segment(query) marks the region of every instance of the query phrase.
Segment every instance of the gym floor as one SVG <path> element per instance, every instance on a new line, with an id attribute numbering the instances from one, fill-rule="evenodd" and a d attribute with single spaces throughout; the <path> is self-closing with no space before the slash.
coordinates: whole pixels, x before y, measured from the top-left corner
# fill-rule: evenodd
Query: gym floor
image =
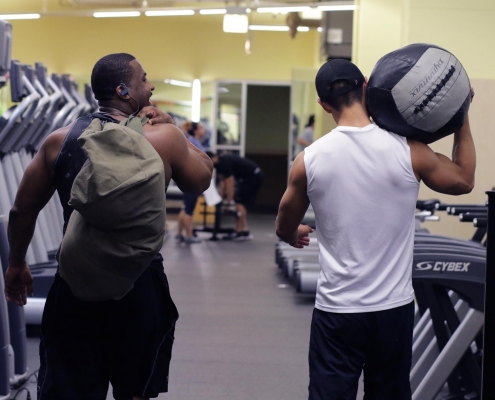
<path id="1" fill-rule="evenodd" d="M 255 240 L 247 242 L 208 241 L 188 246 L 176 244 L 173 237 L 175 233 L 175 221 L 169 221 L 170 235 L 162 250 L 165 268 L 170 284 L 172 297 L 176 303 L 180 316 L 177 325 L 171 365 L 169 393 L 160 395 L 159 399 L 187 400 L 302 400 L 307 398 L 308 372 L 307 357 L 311 316 L 315 298 L 298 295 L 283 277 L 274 263 L 274 244 L 277 240 L 274 231 L 274 216 L 258 215 L 249 217 L 249 224 Z M 39 366 L 38 349 L 39 339 L 31 336 L 28 340 L 28 361 L 30 370 L 34 372 Z M 34 397 L 36 393 L 36 382 L 31 382 L 28 387 Z M 18 399 L 24 400 L 27 393 L 20 393 Z M 107 399 L 114 399 L 110 390 Z M 362 389 L 357 398 L 362 399 Z"/>

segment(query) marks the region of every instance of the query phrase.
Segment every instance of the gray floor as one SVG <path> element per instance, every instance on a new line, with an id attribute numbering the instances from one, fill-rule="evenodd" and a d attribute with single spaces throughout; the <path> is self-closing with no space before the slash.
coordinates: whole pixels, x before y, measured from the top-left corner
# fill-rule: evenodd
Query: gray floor
<path id="1" fill-rule="evenodd" d="M 162 252 L 165 259 L 164 265 L 170 284 L 172 296 L 179 310 L 180 316 L 177 326 L 171 366 L 169 393 L 162 395 L 158 399 L 189 400 L 301 400 L 307 398 L 308 373 L 307 358 L 310 324 L 314 299 L 297 295 L 280 274 L 274 263 L 274 244 L 277 240 L 273 232 L 274 217 L 257 216 L 250 219 L 254 240 L 250 242 L 205 242 L 189 246 L 177 245 L 171 237 L 166 243 Z M 31 337 L 28 341 L 30 370 L 36 370 L 39 365 L 37 350 L 39 340 Z M 33 396 L 36 392 L 36 386 L 33 382 L 29 387 Z M 25 392 L 17 398 L 25 399 Z M 114 398 L 109 394 L 108 399 Z"/>

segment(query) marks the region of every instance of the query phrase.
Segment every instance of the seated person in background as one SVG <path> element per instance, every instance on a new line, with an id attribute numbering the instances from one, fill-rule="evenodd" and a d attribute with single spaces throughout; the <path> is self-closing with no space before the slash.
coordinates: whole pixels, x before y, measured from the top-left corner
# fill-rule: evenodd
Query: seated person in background
<path id="1" fill-rule="evenodd" d="M 193 235 L 193 214 L 198 199 L 197 195 L 184 193 L 183 199 L 184 201 L 184 205 L 179 214 L 178 219 L 178 232 L 176 236 L 176 241 L 180 243 L 192 244 L 201 242 L 201 240 Z M 187 121 L 182 124 L 182 128 L 189 140 L 195 147 L 204 152 L 205 150 L 201 142 L 205 135 L 205 129 L 201 123 L 197 122 Z"/>
<path id="2" fill-rule="evenodd" d="M 227 206 L 235 206 L 238 218 L 236 224 L 236 233 L 233 235 L 232 240 L 238 241 L 251 240 L 254 238 L 249 231 L 247 221 L 247 212 L 246 207 L 254 205 L 257 194 L 263 182 L 264 175 L 261 169 L 252 161 L 234 154 L 224 154 L 218 155 L 210 152 L 206 152 L 212 160 L 214 166 L 221 178 L 220 190 L 220 194 L 227 202 Z"/>

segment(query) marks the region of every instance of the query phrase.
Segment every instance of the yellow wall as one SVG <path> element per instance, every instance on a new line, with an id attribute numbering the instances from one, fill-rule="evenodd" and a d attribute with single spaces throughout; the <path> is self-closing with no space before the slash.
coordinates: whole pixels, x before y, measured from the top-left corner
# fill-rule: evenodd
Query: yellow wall
<path id="1" fill-rule="evenodd" d="M 495 2 L 490 0 L 355 0 L 359 7 L 355 14 L 355 41 L 353 51 L 353 58 L 357 65 L 368 75 L 379 58 L 389 52 L 407 44 L 421 42 L 432 43 L 446 48 L 460 59 L 472 79 L 495 79 L 495 52 L 490 51 L 495 41 L 495 31 L 492 26 L 495 15 Z"/>
<path id="2" fill-rule="evenodd" d="M 493 24 L 495 17 L 495 0 L 410 0 L 408 30 L 407 39 L 409 43 L 424 42 L 437 44 L 451 51 L 463 64 L 471 79 L 495 79 L 495 54 L 493 47 L 495 40 L 495 31 Z"/>
<path id="3" fill-rule="evenodd" d="M 44 17 L 38 20 L 13 21 L 13 56 L 26 63 L 41 61 L 47 65 L 50 71 L 61 73 L 70 73 L 76 76 L 89 76 L 94 63 L 103 55 L 114 52 L 127 52 L 136 56 L 142 63 L 151 79 L 171 78 L 189 80 L 196 78 L 207 80 L 222 78 L 277 80 L 290 80 L 292 67 L 313 67 L 316 31 L 298 34 L 296 39 L 290 39 L 288 32 L 252 32 L 252 55 L 246 55 L 244 48 L 246 34 L 227 34 L 222 31 L 222 16 L 196 16 L 188 17 L 151 17 L 99 19 L 88 17 Z"/>

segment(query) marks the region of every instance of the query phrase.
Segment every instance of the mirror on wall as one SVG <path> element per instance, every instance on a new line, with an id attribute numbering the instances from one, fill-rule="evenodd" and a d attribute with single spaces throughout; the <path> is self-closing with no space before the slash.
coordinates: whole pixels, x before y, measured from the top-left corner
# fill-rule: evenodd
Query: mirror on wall
<path id="1" fill-rule="evenodd" d="M 313 81 L 292 81 L 291 111 L 292 110 L 289 138 L 289 160 L 291 161 L 305 148 L 305 142 L 314 141 L 314 126 L 311 131 L 309 124 L 311 116 L 315 116 L 317 104 L 317 96 L 315 86 Z"/>
<path id="2" fill-rule="evenodd" d="M 242 115 L 242 83 L 236 83 L 218 82 L 217 91 L 217 138 L 217 147 L 222 146 L 232 147 L 236 148 L 241 145 Z"/>

